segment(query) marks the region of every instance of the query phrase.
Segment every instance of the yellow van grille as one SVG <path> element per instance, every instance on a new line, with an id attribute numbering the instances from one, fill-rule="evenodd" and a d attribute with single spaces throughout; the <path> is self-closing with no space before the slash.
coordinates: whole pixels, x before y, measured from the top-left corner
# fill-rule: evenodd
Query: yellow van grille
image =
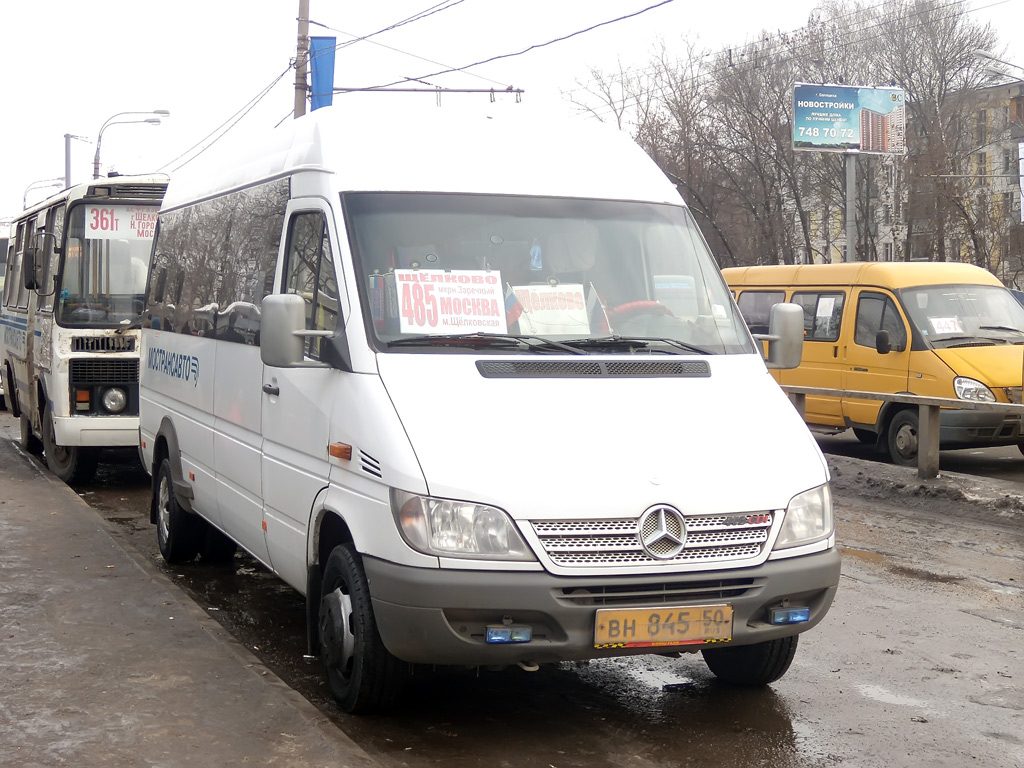
<path id="1" fill-rule="evenodd" d="M 713 563 L 756 558 L 762 554 L 776 514 L 769 511 L 728 515 L 685 517 L 685 546 L 676 556 L 669 559 L 656 559 L 645 551 L 640 541 L 639 519 L 532 521 L 532 526 L 546 554 L 554 564 L 567 567 L 648 566 L 655 564 Z"/>
<path id="2" fill-rule="evenodd" d="M 1022 387 L 1006 387 L 1004 390 L 1008 402 L 1018 404 L 1022 404 Z"/>

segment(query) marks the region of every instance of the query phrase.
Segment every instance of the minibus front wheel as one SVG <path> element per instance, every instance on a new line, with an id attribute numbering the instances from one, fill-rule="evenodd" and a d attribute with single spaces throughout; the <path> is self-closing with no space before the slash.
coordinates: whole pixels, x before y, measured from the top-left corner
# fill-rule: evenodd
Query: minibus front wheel
<path id="1" fill-rule="evenodd" d="M 897 465 L 906 466 L 916 466 L 918 462 L 918 453 L 919 419 L 915 410 L 901 410 L 894 415 L 889 425 L 888 432 L 888 447 L 891 460 Z"/>
<path id="2" fill-rule="evenodd" d="M 331 692 L 344 711 L 355 714 L 367 714 L 385 711 L 393 705 L 403 687 L 404 671 L 402 663 L 387 650 L 381 639 L 375 622 L 367 580 L 360 556 L 351 543 L 334 546 L 324 566 L 318 619 L 319 646 Z"/>
<path id="3" fill-rule="evenodd" d="M 798 634 L 749 645 L 702 649 L 702 654 L 707 665 L 713 674 L 722 681 L 734 685 L 750 687 L 759 687 L 767 685 L 781 678 L 789 668 L 795 655 L 798 643 Z"/>
<path id="4" fill-rule="evenodd" d="M 65 482 L 86 483 L 94 477 L 98 463 L 98 449 L 82 446 L 64 446 L 56 442 L 54 419 L 50 404 L 47 402 L 44 411 L 42 423 L 44 454 L 48 467 L 52 473 Z"/>

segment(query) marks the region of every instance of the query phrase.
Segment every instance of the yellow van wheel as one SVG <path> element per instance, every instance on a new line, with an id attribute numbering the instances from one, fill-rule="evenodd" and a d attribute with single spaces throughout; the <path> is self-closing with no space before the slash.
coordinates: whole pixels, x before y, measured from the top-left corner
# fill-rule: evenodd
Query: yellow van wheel
<path id="1" fill-rule="evenodd" d="M 902 410 L 895 414 L 890 423 L 887 435 L 889 454 L 894 464 L 905 466 L 916 466 L 918 462 L 918 447 L 919 421 L 917 413 L 912 410 Z"/>

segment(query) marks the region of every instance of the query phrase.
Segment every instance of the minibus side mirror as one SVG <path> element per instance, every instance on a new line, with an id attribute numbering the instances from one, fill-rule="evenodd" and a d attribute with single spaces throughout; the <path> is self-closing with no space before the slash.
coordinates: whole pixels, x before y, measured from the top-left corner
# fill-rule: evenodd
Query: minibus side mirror
<path id="1" fill-rule="evenodd" d="M 302 296 L 295 294 L 275 294 L 264 297 L 261 305 L 260 334 L 261 359 L 265 365 L 282 368 L 313 367 L 320 368 L 329 367 L 322 363 L 304 360 L 304 341 L 306 337 L 318 336 L 325 337 L 333 334 L 328 331 L 313 331 L 305 329 L 305 301 Z"/>
<path id="2" fill-rule="evenodd" d="M 766 363 L 769 369 L 790 369 L 798 367 L 801 363 L 804 334 L 804 313 L 801 306 L 790 303 L 779 303 L 771 307 L 769 322 L 769 334 L 754 337 L 768 341 L 768 351 Z"/>
<path id="3" fill-rule="evenodd" d="M 880 354 L 888 354 L 892 349 L 890 334 L 887 330 L 879 330 L 876 335 L 875 344 L 876 351 Z"/>

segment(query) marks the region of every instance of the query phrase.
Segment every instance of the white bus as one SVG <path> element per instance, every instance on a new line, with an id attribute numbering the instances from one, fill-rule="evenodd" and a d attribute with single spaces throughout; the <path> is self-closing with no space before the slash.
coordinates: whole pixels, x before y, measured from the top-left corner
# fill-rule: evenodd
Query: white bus
<path id="1" fill-rule="evenodd" d="M 162 176 L 112 177 L 74 186 L 24 211 L 11 225 L 8 271 L 3 289 L 2 342 L 0 348 L 6 397 L 13 414 L 21 419 L 21 447 L 37 453 L 43 451 L 50 470 L 64 481 L 86 482 L 94 474 L 101 448 L 138 445 L 139 328 L 142 323 L 143 298 L 157 213 L 168 179 Z"/>

